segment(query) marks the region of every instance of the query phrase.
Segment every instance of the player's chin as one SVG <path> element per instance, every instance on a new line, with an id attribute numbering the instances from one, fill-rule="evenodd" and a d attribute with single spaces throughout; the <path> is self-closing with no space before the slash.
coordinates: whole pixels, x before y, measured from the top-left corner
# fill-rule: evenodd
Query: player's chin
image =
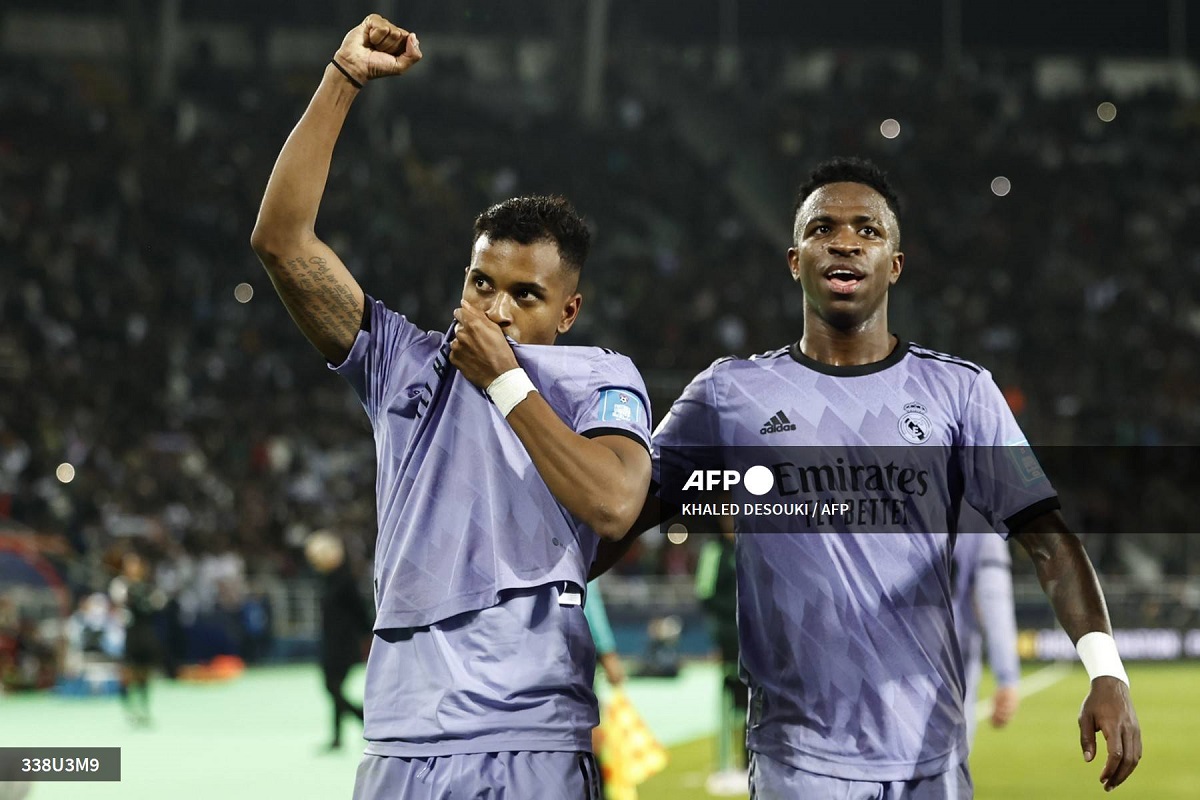
<path id="1" fill-rule="evenodd" d="M 852 299 L 839 299 L 825 303 L 821 315 L 826 322 L 835 328 L 844 329 L 856 327 L 866 320 L 865 305 Z"/>

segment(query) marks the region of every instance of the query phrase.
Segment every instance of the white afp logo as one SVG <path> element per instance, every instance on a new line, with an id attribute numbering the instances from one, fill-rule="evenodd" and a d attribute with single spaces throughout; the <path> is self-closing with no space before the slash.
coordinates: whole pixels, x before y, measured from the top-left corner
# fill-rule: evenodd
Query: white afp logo
<path id="1" fill-rule="evenodd" d="M 769 468 L 757 464 L 747 469 L 744 474 L 737 470 L 694 470 L 683 485 L 683 489 L 711 491 L 718 489 L 729 490 L 740 483 L 751 495 L 760 496 L 766 494 L 774 485 L 774 476 Z"/>

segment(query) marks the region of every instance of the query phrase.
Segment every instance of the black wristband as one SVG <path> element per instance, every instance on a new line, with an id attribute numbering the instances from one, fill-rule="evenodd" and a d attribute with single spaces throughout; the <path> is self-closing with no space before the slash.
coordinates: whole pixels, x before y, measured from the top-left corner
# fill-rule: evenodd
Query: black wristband
<path id="1" fill-rule="evenodd" d="M 363 89 L 363 84 L 357 80 L 344 68 L 335 59 L 331 59 L 330 63 L 357 89 Z"/>

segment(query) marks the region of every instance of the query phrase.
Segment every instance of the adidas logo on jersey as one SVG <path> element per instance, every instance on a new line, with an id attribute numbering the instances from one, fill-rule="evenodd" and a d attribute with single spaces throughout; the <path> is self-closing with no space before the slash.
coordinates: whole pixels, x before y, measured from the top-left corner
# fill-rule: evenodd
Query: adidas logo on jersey
<path id="1" fill-rule="evenodd" d="M 760 430 L 760 434 L 769 434 L 795 430 L 796 426 L 788 418 L 784 411 L 780 410 L 768 420 Z"/>

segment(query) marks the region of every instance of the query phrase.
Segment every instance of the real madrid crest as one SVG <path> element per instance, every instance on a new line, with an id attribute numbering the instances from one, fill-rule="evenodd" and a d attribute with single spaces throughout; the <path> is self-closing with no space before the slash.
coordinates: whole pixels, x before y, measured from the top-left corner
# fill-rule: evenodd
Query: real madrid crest
<path id="1" fill-rule="evenodd" d="M 926 408 L 920 403 L 912 402 L 904 406 L 905 413 L 900 417 L 898 424 L 899 432 L 904 439 L 913 444 L 921 444 L 927 441 L 932 432 L 932 423 L 928 417 Z"/>

